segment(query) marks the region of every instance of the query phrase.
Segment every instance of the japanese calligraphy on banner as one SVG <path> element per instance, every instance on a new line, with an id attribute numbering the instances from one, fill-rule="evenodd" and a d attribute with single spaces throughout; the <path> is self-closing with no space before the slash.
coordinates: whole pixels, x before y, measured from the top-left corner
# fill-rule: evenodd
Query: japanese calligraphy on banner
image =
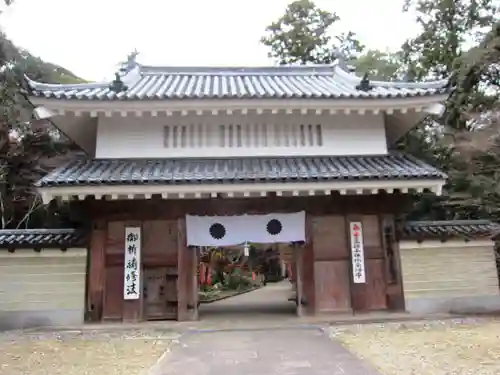
<path id="1" fill-rule="evenodd" d="M 353 278 L 354 283 L 366 283 L 365 267 L 365 263 L 363 243 L 363 237 L 362 226 L 361 222 L 350 222 L 351 249 L 352 266 Z"/>
<path id="2" fill-rule="evenodd" d="M 138 227 L 127 227 L 125 230 L 125 246 L 124 269 L 124 300 L 130 300 L 139 299 L 140 293 L 140 263 L 141 241 L 141 229 Z"/>

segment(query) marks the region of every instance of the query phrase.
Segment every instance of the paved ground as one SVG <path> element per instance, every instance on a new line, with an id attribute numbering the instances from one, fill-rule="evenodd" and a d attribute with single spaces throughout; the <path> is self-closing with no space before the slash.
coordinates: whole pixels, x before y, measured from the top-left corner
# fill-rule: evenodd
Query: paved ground
<path id="1" fill-rule="evenodd" d="M 377 373 L 343 347 L 340 343 L 330 340 L 327 335 L 318 329 L 289 328 L 280 330 L 260 330 L 200 332 L 193 332 L 186 335 L 181 339 L 180 345 L 176 346 L 152 371 L 151 375 L 236 375 L 272 375 L 276 374 L 285 375 L 377 375 Z"/>
<path id="2" fill-rule="evenodd" d="M 152 371 L 153 375 L 213 375 L 249 375 L 258 374 L 303 375 L 337 375 L 341 374 L 356 375 L 377 375 L 375 371 L 369 368 L 354 355 L 348 351 L 338 341 L 333 341 L 317 327 L 296 325 L 278 329 L 264 329 L 264 322 L 296 319 L 294 303 L 287 300 L 291 291 L 291 284 L 287 281 L 277 283 L 272 283 L 258 290 L 220 301 L 201 306 L 199 318 L 213 322 L 214 330 L 192 330 L 181 338 L 180 344 L 164 357 Z M 254 321 L 252 326 L 240 323 Z"/>
<path id="3" fill-rule="evenodd" d="M 292 290 L 292 286 L 288 280 L 276 283 L 270 283 L 263 287 L 254 291 L 212 303 L 200 305 L 200 319 L 205 320 L 217 321 L 236 318 L 237 319 L 255 318 L 257 317 L 261 320 L 268 318 L 274 320 L 278 318 L 291 318 L 296 317 L 296 307 L 294 303 L 287 300 Z"/>

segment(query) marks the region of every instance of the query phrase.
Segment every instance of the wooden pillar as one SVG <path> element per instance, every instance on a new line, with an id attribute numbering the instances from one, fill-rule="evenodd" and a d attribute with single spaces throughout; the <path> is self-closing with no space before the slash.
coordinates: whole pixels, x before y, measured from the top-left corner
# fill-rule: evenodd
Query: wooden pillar
<path id="1" fill-rule="evenodd" d="M 105 277 L 105 254 L 107 234 L 107 223 L 103 220 L 99 220 L 94 223 L 91 234 L 89 254 L 90 261 L 87 275 L 88 279 L 87 301 L 87 305 L 89 309 L 89 317 L 91 321 L 98 321 L 102 320 Z"/>
<path id="2" fill-rule="evenodd" d="M 186 320 L 193 321 L 198 320 L 198 285 L 197 274 L 198 260 L 197 249 L 186 249 L 187 254 L 185 258 L 186 278 L 187 307 Z"/>
<path id="3" fill-rule="evenodd" d="M 178 320 L 183 321 L 193 321 L 198 320 L 198 281 L 197 274 L 198 260 L 197 249 L 187 248 L 186 239 L 186 225 L 185 220 L 183 217 L 179 222 L 178 253 L 178 302 Z"/>
<path id="4" fill-rule="evenodd" d="M 187 262 L 189 256 L 186 241 L 186 225 L 185 218 L 178 219 L 177 244 L 177 266 L 178 270 L 177 287 L 178 302 L 177 313 L 177 321 L 185 321 L 189 320 L 188 307 L 188 287 L 187 280 L 190 273 Z"/>
<path id="5" fill-rule="evenodd" d="M 398 311 L 405 311 L 405 303 L 403 285 L 399 244 L 396 233 L 395 217 L 392 215 L 384 215 L 381 219 L 381 238 L 384 249 L 384 253 L 386 260 L 386 279 L 388 284 L 387 287 L 387 305 L 388 309 Z"/>
<path id="6" fill-rule="evenodd" d="M 138 290 L 139 288 L 139 298 L 131 300 L 123 300 L 123 322 L 138 322 L 142 320 L 143 316 L 143 302 L 144 270 L 143 263 L 144 265 L 144 245 L 145 241 L 144 236 L 144 229 L 140 222 L 126 222 L 123 231 L 123 242 L 125 247 L 125 228 L 130 227 L 141 227 L 141 243 L 139 268 L 140 270 Z M 123 256 L 125 257 L 125 252 L 128 250 L 124 248 Z M 127 267 L 126 266 L 125 262 L 123 267 Z M 122 270 L 125 272 L 125 269 Z"/>
<path id="7" fill-rule="evenodd" d="M 297 305 L 297 316 L 300 317 L 304 315 L 304 310 L 302 305 L 303 291 L 303 280 L 302 282 L 303 274 L 303 249 L 298 246 L 294 246 L 295 270 L 296 295 L 297 301 L 296 300 Z"/>
<path id="8" fill-rule="evenodd" d="M 315 313 L 315 286 L 314 263 L 314 251 L 312 229 L 312 216 L 307 213 L 305 225 L 306 242 L 303 248 L 301 248 L 302 254 L 302 274 L 303 288 L 302 288 L 306 304 L 304 307 L 305 312 L 310 315 Z"/>

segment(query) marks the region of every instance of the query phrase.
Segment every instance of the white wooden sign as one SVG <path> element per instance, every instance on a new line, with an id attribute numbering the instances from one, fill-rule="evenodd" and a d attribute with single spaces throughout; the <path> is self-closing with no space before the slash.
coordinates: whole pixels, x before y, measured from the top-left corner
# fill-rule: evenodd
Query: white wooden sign
<path id="1" fill-rule="evenodd" d="M 353 280 L 354 283 L 366 283 L 365 263 L 363 241 L 362 222 L 350 222 L 351 251 L 352 264 Z"/>
<path id="2" fill-rule="evenodd" d="M 124 300 L 130 300 L 139 299 L 140 295 L 140 279 L 141 233 L 141 229 L 138 227 L 127 227 L 125 230 L 125 246 L 124 269 Z"/>

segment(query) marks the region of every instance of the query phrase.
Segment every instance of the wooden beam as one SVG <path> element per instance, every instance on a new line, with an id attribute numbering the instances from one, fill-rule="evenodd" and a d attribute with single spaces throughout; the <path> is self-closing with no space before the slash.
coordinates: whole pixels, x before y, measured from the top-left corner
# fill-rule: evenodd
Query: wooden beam
<path id="1" fill-rule="evenodd" d="M 309 315 L 313 315 L 316 311 L 315 292 L 314 257 L 313 235 L 312 230 L 312 216 L 306 213 L 305 227 L 306 240 L 304 246 L 300 247 L 300 251 L 302 251 L 302 271 L 303 293 L 307 303 L 304 309 Z"/>
<path id="2" fill-rule="evenodd" d="M 303 293 L 303 250 L 305 250 L 298 246 L 294 246 L 295 268 L 296 295 L 297 301 L 296 300 L 297 308 L 297 316 L 300 317 L 304 315 L 304 309 L 302 305 Z"/>
<path id="3" fill-rule="evenodd" d="M 102 319 L 103 309 L 103 303 L 105 276 L 105 253 L 107 234 L 107 223 L 103 220 L 97 220 L 94 224 L 91 235 L 89 254 L 89 268 L 87 274 L 88 280 L 87 301 L 89 310 L 89 317 L 91 321 L 99 321 Z"/>
<path id="4" fill-rule="evenodd" d="M 186 247 L 186 227 L 185 216 L 177 220 L 178 224 L 177 249 L 178 262 L 177 260 L 178 273 L 177 284 L 178 301 L 177 320 L 180 321 L 185 321 L 189 320 L 188 309 L 188 287 L 187 283 L 190 270 L 187 266 L 186 261 L 188 256 L 187 251 L 192 251 Z"/>

